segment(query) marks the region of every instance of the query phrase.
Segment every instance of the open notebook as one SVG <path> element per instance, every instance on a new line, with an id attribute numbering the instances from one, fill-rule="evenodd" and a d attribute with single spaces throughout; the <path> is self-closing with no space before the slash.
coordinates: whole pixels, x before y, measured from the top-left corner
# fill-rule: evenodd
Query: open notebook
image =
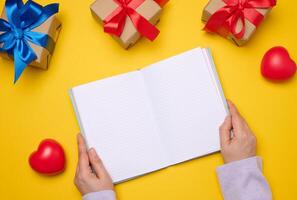
<path id="1" fill-rule="evenodd" d="M 151 65 L 143 69 L 82 85 L 71 89 L 70 94 L 80 127 L 89 147 L 94 147 L 99 154 L 115 183 L 120 182 L 185 161 L 215 152 L 219 150 L 219 136 L 218 127 L 223 121 L 228 112 L 226 101 L 213 63 L 209 49 L 197 48 Z"/>

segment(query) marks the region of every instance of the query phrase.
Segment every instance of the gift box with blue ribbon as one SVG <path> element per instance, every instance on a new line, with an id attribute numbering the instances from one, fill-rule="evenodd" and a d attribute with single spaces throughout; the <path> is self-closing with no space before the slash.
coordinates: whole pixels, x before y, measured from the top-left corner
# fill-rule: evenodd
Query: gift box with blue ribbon
<path id="1" fill-rule="evenodd" d="M 3 9 L 0 21 L 0 55 L 3 57 L 9 58 L 14 60 L 15 72 L 14 81 L 17 81 L 25 68 L 29 65 L 35 67 L 43 69 L 47 69 L 56 44 L 61 27 L 61 22 L 57 19 L 55 15 L 58 12 L 59 4 L 51 4 L 44 7 L 31 0 L 29 0 L 25 3 L 20 0 L 6 0 L 4 9 Z"/>

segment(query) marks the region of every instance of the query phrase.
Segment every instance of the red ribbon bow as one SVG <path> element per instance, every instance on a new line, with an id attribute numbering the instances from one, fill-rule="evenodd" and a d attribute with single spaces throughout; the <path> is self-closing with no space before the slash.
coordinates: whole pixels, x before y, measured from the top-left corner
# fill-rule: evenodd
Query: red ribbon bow
<path id="1" fill-rule="evenodd" d="M 129 17 L 137 30 L 141 35 L 147 38 L 152 41 L 158 36 L 159 32 L 159 30 L 152 24 L 146 19 L 138 13 L 135 9 L 139 7 L 145 0 L 113 0 L 120 6 L 115 10 L 105 19 L 104 20 L 104 32 L 109 33 L 117 36 L 120 37 L 124 29 L 126 21 L 126 17 Z"/>
<path id="2" fill-rule="evenodd" d="M 228 33 L 223 33 L 224 36 L 230 33 L 238 39 L 240 39 L 244 36 L 245 32 L 245 19 L 249 20 L 253 24 L 258 27 L 262 21 L 264 16 L 255 9 L 267 9 L 272 7 L 276 5 L 276 0 L 223 0 L 226 4 L 226 5 L 214 13 L 210 18 L 205 26 L 205 30 L 212 32 L 222 33 L 222 30 L 227 30 Z M 237 29 L 237 24 L 241 21 L 242 25 L 239 31 Z"/>

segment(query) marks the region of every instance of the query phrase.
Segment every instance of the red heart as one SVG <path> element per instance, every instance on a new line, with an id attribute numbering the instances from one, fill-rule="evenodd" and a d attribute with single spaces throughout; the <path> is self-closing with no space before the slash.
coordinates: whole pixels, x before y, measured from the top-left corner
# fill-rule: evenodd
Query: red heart
<path id="1" fill-rule="evenodd" d="M 65 163 L 65 156 L 64 151 L 61 145 L 56 141 L 52 139 L 45 139 L 39 144 L 38 149 L 38 150 L 32 153 L 29 158 L 29 163 L 32 168 L 36 171 L 43 174 L 50 175 L 54 175 L 60 173 L 64 171 Z"/>
<path id="2" fill-rule="evenodd" d="M 274 47 L 272 48 L 266 52 L 263 58 L 261 67 L 262 75 L 267 78 L 273 80 L 278 80 L 278 81 L 282 80 L 286 80 L 290 78 L 295 74 L 296 70 L 296 63 L 291 59 L 287 50 L 283 47 Z"/>

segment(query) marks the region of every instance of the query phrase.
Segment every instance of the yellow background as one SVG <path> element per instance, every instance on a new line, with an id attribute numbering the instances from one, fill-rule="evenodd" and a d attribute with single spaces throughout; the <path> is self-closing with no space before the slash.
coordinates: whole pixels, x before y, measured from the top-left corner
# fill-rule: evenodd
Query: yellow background
<path id="1" fill-rule="evenodd" d="M 208 0 L 173 0 L 166 6 L 158 27 L 161 31 L 160 36 L 152 43 L 143 39 L 128 51 L 122 49 L 111 37 L 104 33 L 101 26 L 91 16 L 89 9 L 92 0 L 58 0 L 60 4 L 59 19 L 64 23 L 49 70 L 45 71 L 31 68 L 26 69 L 17 84 L 13 86 L 13 61 L 0 59 L 0 199 L 6 200 L 23 199 L 63 200 L 68 199 L 80 199 L 80 195 L 73 184 L 73 177 L 75 172 L 77 157 L 76 135 L 79 129 L 67 91 L 74 86 L 91 81 L 134 70 L 189 49 L 199 46 L 211 48 L 226 96 L 234 102 L 248 122 L 258 138 L 258 154 L 264 158 L 264 172 L 271 185 L 275 199 L 295 199 L 297 195 L 297 124 L 296 120 L 297 110 L 297 76 L 285 83 L 273 83 L 266 80 L 260 75 L 260 65 L 261 59 L 266 50 L 275 45 L 283 45 L 290 51 L 293 58 L 297 61 L 297 21 L 297 1 L 293 0 L 279 1 L 277 6 L 247 45 L 240 48 L 223 38 L 202 32 L 203 25 L 200 21 L 202 10 Z M 222 199 L 215 173 L 216 166 L 223 164 L 220 154 L 216 154 L 172 167 L 116 186 L 119 199 L 140 200 Z M 63 174 L 53 177 L 46 177 L 36 174 L 28 165 L 28 157 L 43 138 L 54 138 L 64 146 L 67 156 L 67 168 Z M 38 0 L 44 5 L 55 1 L 47 0 Z M 4 6 L 4 0 L 0 0 L 0 7 Z"/>

